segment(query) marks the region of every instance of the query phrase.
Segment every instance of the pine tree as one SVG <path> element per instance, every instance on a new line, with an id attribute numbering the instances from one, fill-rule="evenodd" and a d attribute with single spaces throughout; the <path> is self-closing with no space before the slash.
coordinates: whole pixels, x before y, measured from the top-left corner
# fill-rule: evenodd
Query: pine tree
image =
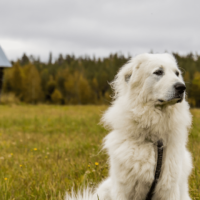
<path id="1" fill-rule="evenodd" d="M 27 65 L 30 61 L 29 60 L 28 56 L 24 53 L 21 59 L 21 63 L 20 61 L 21 66 Z"/>
<path id="2" fill-rule="evenodd" d="M 48 65 L 51 65 L 52 63 L 52 52 L 50 52 L 49 55 Z"/>

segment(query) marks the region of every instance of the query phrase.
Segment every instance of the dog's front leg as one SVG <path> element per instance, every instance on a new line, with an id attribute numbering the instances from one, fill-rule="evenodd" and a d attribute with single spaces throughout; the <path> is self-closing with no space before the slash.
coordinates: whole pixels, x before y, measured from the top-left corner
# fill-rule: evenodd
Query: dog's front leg
<path id="1" fill-rule="evenodd" d="M 111 154 L 110 159 L 110 176 L 112 181 L 111 194 L 112 200 L 143 200 L 145 197 L 154 178 L 155 156 L 154 145 L 147 143 L 143 144 L 133 143 L 129 140 L 119 146 L 120 152 L 117 148 L 115 151 L 115 154 Z M 130 142 L 132 144 L 126 144 Z M 127 146 L 130 147 L 131 148 L 127 148 Z"/>

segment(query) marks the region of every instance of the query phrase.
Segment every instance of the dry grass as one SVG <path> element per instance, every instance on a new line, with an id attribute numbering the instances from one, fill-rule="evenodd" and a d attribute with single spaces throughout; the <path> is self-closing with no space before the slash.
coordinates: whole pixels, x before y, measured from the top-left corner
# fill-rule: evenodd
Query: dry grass
<path id="1" fill-rule="evenodd" d="M 0 98 L 0 103 L 3 104 L 10 105 L 14 105 L 15 103 L 15 105 L 20 103 L 20 100 L 12 93 L 1 93 Z"/>
<path id="2" fill-rule="evenodd" d="M 102 138 L 108 133 L 98 124 L 101 114 L 106 108 L 105 106 L 50 106 L 44 105 L 32 106 L 18 105 L 16 106 L 0 106 L 1 113 L 0 118 L 0 163 L 1 167 L 0 176 L 0 199 L 5 200 L 9 199 L 22 200 L 43 200 L 47 199 L 56 200 L 62 200 L 65 192 L 70 190 L 72 186 L 76 189 L 86 184 L 94 186 L 103 178 L 107 176 L 107 158 L 106 154 L 100 151 Z M 190 179 L 190 191 L 194 200 L 200 200 L 200 161 L 199 157 L 200 149 L 200 110 L 193 110 L 194 118 L 194 126 L 190 136 L 189 146 L 194 158 L 194 168 L 193 173 Z"/>

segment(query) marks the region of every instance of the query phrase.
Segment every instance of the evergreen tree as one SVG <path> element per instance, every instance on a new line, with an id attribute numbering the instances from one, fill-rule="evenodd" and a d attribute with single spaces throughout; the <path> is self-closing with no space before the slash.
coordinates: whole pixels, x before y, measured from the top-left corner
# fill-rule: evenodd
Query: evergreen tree
<path id="1" fill-rule="evenodd" d="M 22 101 L 30 103 L 44 102 L 74 104 L 94 104 L 109 103 L 110 101 L 111 90 L 109 84 L 114 78 L 120 67 L 124 65 L 128 61 L 129 57 L 126 57 L 120 54 L 111 54 L 110 56 L 103 58 L 91 58 L 88 56 L 76 58 L 74 55 L 67 55 L 63 57 L 62 53 L 53 64 L 52 60 L 52 52 L 49 55 L 49 61 L 46 63 L 41 62 L 39 58 L 37 60 L 32 56 L 28 57 L 25 53 L 21 59 L 16 62 L 12 61 L 13 67 L 5 70 L 5 74 L 3 84 L 3 92 L 8 93 L 14 93 Z M 191 54 L 184 56 L 175 53 L 174 55 L 183 74 L 187 89 L 187 97 L 191 106 L 195 106 L 200 107 L 200 61 L 200 56 Z"/>
<path id="2" fill-rule="evenodd" d="M 51 65 L 52 63 L 52 52 L 50 52 L 49 56 L 48 65 Z"/>
<path id="3" fill-rule="evenodd" d="M 30 62 L 28 56 L 24 53 L 21 59 L 21 63 L 20 61 L 21 65 L 22 66 L 26 65 Z"/>

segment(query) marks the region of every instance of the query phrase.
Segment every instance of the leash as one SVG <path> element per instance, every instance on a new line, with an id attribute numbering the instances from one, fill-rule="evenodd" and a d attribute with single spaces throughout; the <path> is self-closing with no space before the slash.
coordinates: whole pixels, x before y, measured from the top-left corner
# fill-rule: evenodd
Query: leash
<path id="1" fill-rule="evenodd" d="M 155 173 L 154 180 L 149 191 L 147 195 L 146 200 L 151 200 L 153 196 L 155 188 L 157 184 L 160 174 L 162 165 L 163 149 L 163 143 L 160 139 L 158 142 L 157 140 L 157 150 L 158 154 L 157 161 L 156 171 Z"/>

